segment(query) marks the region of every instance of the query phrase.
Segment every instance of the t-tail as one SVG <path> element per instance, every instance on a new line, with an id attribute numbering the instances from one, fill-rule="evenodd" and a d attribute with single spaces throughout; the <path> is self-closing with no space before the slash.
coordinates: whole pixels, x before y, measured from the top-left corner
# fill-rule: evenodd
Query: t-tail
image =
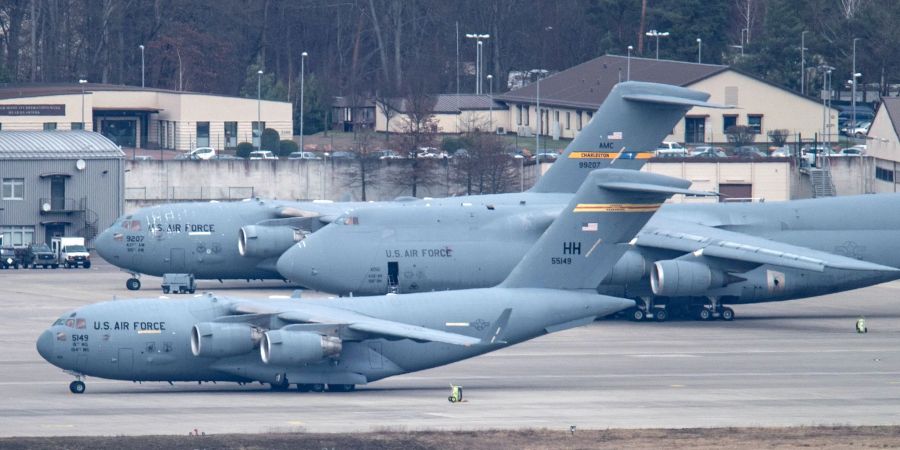
<path id="1" fill-rule="evenodd" d="M 572 193 L 578 189 L 585 176 L 590 170 L 608 167 L 637 170 L 652 156 L 651 152 L 668 136 L 687 111 L 694 106 L 724 108 L 726 106 L 708 103 L 709 94 L 680 87 L 662 84 L 630 81 L 619 83 L 613 88 L 587 125 L 580 132 L 548 171 L 538 181 L 530 192 L 543 192 Z"/>
<path id="2" fill-rule="evenodd" d="M 660 206 L 673 194 L 700 195 L 716 195 L 712 193 L 689 191 L 690 181 L 661 175 L 625 169 L 602 169 L 591 172 L 571 201 L 500 286 L 510 288 L 595 289 L 625 252 L 634 238 Z"/>

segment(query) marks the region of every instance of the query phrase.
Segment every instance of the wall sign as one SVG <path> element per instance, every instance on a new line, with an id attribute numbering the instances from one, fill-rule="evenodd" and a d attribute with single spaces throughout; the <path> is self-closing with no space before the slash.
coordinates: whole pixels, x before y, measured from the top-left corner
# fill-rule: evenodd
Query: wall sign
<path id="1" fill-rule="evenodd" d="M 65 116 L 65 104 L 45 104 L 41 105 L 17 104 L 0 104 L 0 116 Z"/>

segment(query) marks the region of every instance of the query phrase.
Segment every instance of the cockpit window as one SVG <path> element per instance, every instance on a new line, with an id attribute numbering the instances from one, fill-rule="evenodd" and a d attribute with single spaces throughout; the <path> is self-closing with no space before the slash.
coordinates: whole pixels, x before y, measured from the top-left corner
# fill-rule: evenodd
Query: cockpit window
<path id="1" fill-rule="evenodd" d="M 122 228 L 134 232 L 140 232 L 142 228 L 141 221 L 137 220 L 126 220 L 122 222 Z"/>
<path id="2" fill-rule="evenodd" d="M 358 216 L 346 214 L 339 217 L 334 222 L 341 225 L 359 225 L 359 221 Z"/>
<path id="3" fill-rule="evenodd" d="M 75 319 L 67 319 L 65 322 L 65 326 L 69 328 L 74 328 L 75 323 Z"/>
<path id="4" fill-rule="evenodd" d="M 64 321 L 64 319 L 57 319 L 53 324 L 53 326 L 56 326 L 63 325 Z"/>
<path id="5" fill-rule="evenodd" d="M 77 320 L 76 318 L 76 324 L 75 328 L 78 329 L 85 329 L 86 327 L 86 320 L 82 318 L 78 318 Z"/>

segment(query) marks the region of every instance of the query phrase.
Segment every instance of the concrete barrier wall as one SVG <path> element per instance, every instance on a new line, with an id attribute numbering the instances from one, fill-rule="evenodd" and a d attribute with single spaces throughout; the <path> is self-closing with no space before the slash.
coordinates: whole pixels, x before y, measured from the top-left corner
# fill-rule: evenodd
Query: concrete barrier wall
<path id="1" fill-rule="evenodd" d="M 305 200 L 322 199 L 338 201 L 361 200 L 361 181 L 357 162 L 340 160 L 317 161 L 299 160 L 228 160 L 212 161 L 166 160 L 128 161 L 125 168 L 125 185 L 126 213 L 148 205 L 179 201 L 240 200 L 253 197 L 275 199 Z M 402 183 L 411 160 L 378 161 L 373 171 L 367 173 L 366 200 L 381 201 L 412 195 L 411 187 Z M 434 168 L 429 178 L 419 183 L 417 197 L 442 197 L 467 194 L 466 185 L 455 165 L 448 161 L 433 161 Z M 526 166 L 523 173 L 525 189 L 534 184 L 536 166 Z M 518 176 L 513 174 L 514 182 L 507 184 L 509 190 L 519 190 Z"/>

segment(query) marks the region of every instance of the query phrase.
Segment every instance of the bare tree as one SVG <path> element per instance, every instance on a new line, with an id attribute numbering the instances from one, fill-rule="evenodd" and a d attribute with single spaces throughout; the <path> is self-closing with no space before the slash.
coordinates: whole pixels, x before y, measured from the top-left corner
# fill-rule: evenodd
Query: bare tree
<path id="1" fill-rule="evenodd" d="M 431 182 L 435 175 L 435 161 L 430 158 L 419 158 L 420 149 L 433 146 L 436 138 L 437 128 L 434 118 L 435 97 L 427 94 L 418 89 L 411 88 L 402 100 L 402 107 L 400 143 L 400 150 L 408 153 L 411 159 L 404 170 L 398 171 L 392 180 L 395 184 L 408 187 L 413 197 L 417 196 L 419 184 Z"/>
<path id="2" fill-rule="evenodd" d="M 748 126 L 742 125 L 736 125 L 728 128 L 725 132 L 728 141 L 736 147 L 744 146 L 753 142 L 754 142 L 756 134 L 754 129 Z"/>
<path id="3" fill-rule="evenodd" d="M 351 188 L 360 188 L 360 201 L 367 201 L 367 189 L 377 184 L 377 176 L 379 164 L 378 158 L 372 156 L 375 150 L 375 133 L 371 130 L 362 130 L 355 133 L 354 148 L 355 158 L 352 167 L 348 172 L 346 187 Z"/>

